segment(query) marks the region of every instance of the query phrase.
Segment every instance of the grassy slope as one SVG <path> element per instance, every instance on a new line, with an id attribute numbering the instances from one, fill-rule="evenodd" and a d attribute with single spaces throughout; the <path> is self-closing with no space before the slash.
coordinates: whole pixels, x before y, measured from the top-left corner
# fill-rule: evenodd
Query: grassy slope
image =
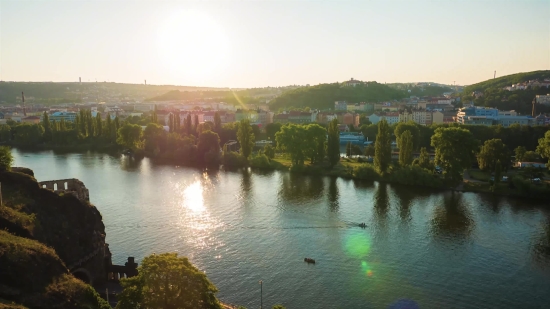
<path id="1" fill-rule="evenodd" d="M 54 249 L 36 240 L 50 234 L 49 230 L 53 226 L 40 220 L 41 215 L 36 213 L 32 212 L 33 204 L 37 203 L 36 198 L 41 199 L 45 196 L 35 196 L 37 192 L 41 192 L 34 178 L 24 174 L 3 172 L 0 176 L 4 180 L 2 188 L 3 198 L 3 204 L 0 208 L 0 279 L 0 308 L 25 308 L 10 303 L 21 304 L 31 308 L 39 307 L 44 308 L 110 308 L 91 287 L 74 278 L 70 273 Z M 49 221 L 56 216 L 52 213 L 50 217 L 41 217 Z M 65 199 L 59 196 L 58 200 L 61 204 Z M 58 225 L 57 230 L 65 229 Z M 56 210 L 48 207 L 49 212 Z M 31 189 L 35 186 L 38 191 Z"/>
<path id="2" fill-rule="evenodd" d="M 270 109 L 274 111 L 287 108 L 294 107 L 300 108 L 307 107 L 314 109 L 334 109 L 334 102 L 344 100 L 351 103 L 368 102 L 376 102 L 404 98 L 407 94 L 403 91 L 399 90 L 374 82 L 369 82 L 368 85 L 352 87 L 342 87 L 339 83 L 325 84 L 309 87 L 304 87 L 288 91 L 284 93 L 270 102 Z"/>
<path id="3" fill-rule="evenodd" d="M 511 85 L 517 83 L 536 79 L 541 80 L 545 78 L 550 78 L 550 70 L 540 70 L 542 71 L 537 71 L 520 73 L 503 76 L 495 79 L 491 79 L 481 82 L 467 86 L 464 90 L 464 93 L 468 94 L 474 91 L 484 91 L 489 88 L 500 88 Z"/>

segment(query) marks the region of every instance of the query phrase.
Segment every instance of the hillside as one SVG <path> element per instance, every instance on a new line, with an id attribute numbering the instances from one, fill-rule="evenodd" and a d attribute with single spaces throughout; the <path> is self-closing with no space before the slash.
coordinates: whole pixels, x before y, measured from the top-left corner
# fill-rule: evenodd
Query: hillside
<path id="1" fill-rule="evenodd" d="M 464 104 L 471 101 L 477 106 L 495 107 L 501 110 L 515 110 L 520 113 L 526 115 L 530 115 L 532 111 L 532 102 L 536 95 L 542 95 L 550 93 L 550 89 L 537 87 L 527 89 L 523 90 L 509 91 L 503 88 L 513 84 L 525 82 L 532 80 L 537 80 L 541 81 L 546 78 L 550 78 L 550 71 L 537 71 L 514 74 L 493 79 L 467 86 L 462 94 L 462 100 Z M 536 114 L 550 112 L 550 106 L 536 105 Z M 476 98 L 472 95 L 474 91 L 479 91 L 484 94 L 480 97 Z"/>
<path id="2" fill-rule="evenodd" d="M 173 90 L 158 96 L 152 97 L 145 100 L 148 101 L 189 101 L 193 100 L 208 101 L 210 100 L 217 101 L 221 100 L 227 103 L 236 105 L 245 104 L 256 104 L 265 103 L 265 101 L 290 89 L 295 89 L 291 87 L 282 87 L 276 88 L 269 87 L 265 88 L 254 88 L 242 90 L 222 90 L 200 91 L 187 91 Z"/>
<path id="3" fill-rule="evenodd" d="M 504 76 L 497 78 L 488 80 L 474 84 L 465 87 L 464 92 L 466 94 L 470 94 L 474 91 L 484 91 L 491 88 L 500 88 L 512 85 L 512 84 L 519 83 L 531 80 L 542 80 L 546 78 L 550 78 L 550 70 L 542 70 L 540 71 L 526 72 L 513 74 Z"/>
<path id="4" fill-rule="evenodd" d="M 368 102 L 375 102 L 398 99 L 401 99 L 407 96 L 405 91 L 394 89 L 385 85 L 374 82 L 369 82 L 363 85 L 358 85 L 354 87 L 345 87 L 338 83 L 328 84 L 324 84 L 308 87 L 303 87 L 285 92 L 280 96 L 270 102 L 270 110 L 275 111 L 282 109 L 286 109 L 291 107 L 298 108 L 309 107 L 313 109 L 325 109 L 334 108 L 334 102 L 343 100 L 351 103 Z"/>
<path id="5" fill-rule="evenodd" d="M 104 227 L 99 213 L 95 207 L 81 201 L 69 194 L 61 196 L 49 190 L 41 188 L 32 176 L 32 170 L 21 170 L 26 173 L 4 171 L 0 173 L 0 180 L 2 187 L 3 203 L 0 207 L 0 304 L 13 302 L 25 306 L 16 308 L 91 308 L 103 309 L 110 308 L 108 304 L 102 300 L 92 287 L 77 279 L 69 271 L 70 264 L 85 267 L 92 272 L 97 263 L 103 265 L 103 256 L 92 257 L 85 262 L 80 259 L 89 255 L 94 248 L 105 247 L 104 236 Z M 92 275 L 103 276 L 105 269 L 97 265 Z"/>
<path id="6" fill-rule="evenodd" d="M 133 84 L 98 82 L 68 83 L 40 82 L 0 82 L 0 104 L 8 104 L 21 103 L 21 91 L 25 92 L 26 103 L 54 104 L 57 103 L 71 103 L 90 102 L 119 100 L 123 101 L 128 100 L 141 100 L 151 97 L 160 95 L 173 90 L 193 92 L 194 91 L 201 91 L 222 90 L 225 88 L 198 87 L 163 85 L 155 85 Z"/>

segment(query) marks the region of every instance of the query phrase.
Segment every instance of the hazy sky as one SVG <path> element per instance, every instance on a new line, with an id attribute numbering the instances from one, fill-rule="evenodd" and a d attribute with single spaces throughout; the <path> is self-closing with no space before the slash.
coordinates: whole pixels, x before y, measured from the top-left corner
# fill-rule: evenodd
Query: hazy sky
<path id="1" fill-rule="evenodd" d="M 481 0 L 355 1 L 139 1 L 120 0 L 102 1 L 54 1 L 0 0 L 0 79 L 16 81 L 79 81 L 108 81 L 134 83 L 165 84 L 242 87 L 279 86 L 293 84 L 315 84 L 356 79 L 383 82 L 431 81 L 444 83 L 469 84 L 492 78 L 495 69 L 498 76 L 534 70 L 550 69 L 550 0 L 485 1 Z"/>

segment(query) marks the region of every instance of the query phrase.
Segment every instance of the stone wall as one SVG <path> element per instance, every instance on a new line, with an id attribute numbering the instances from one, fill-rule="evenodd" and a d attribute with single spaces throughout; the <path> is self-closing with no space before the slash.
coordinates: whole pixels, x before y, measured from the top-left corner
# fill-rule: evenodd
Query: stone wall
<path id="1" fill-rule="evenodd" d="M 55 180 L 39 182 L 39 187 L 49 189 L 57 193 L 69 194 L 73 195 L 82 201 L 89 202 L 89 190 L 85 187 L 84 183 L 77 179 L 67 179 Z"/>

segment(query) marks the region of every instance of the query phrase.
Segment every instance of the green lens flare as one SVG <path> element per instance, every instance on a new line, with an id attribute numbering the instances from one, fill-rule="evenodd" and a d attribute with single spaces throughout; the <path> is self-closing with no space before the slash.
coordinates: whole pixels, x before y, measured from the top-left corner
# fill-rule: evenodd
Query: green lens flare
<path id="1" fill-rule="evenodd" d="M 346 237 L 345 244 L 345 250 L 348 255 L 352 257 L 359 258 L 363 258 L 367 256 L 369 252 L 371 247 L 371 243 L 369 235 L 362 233 L 354 233 Z"/>

